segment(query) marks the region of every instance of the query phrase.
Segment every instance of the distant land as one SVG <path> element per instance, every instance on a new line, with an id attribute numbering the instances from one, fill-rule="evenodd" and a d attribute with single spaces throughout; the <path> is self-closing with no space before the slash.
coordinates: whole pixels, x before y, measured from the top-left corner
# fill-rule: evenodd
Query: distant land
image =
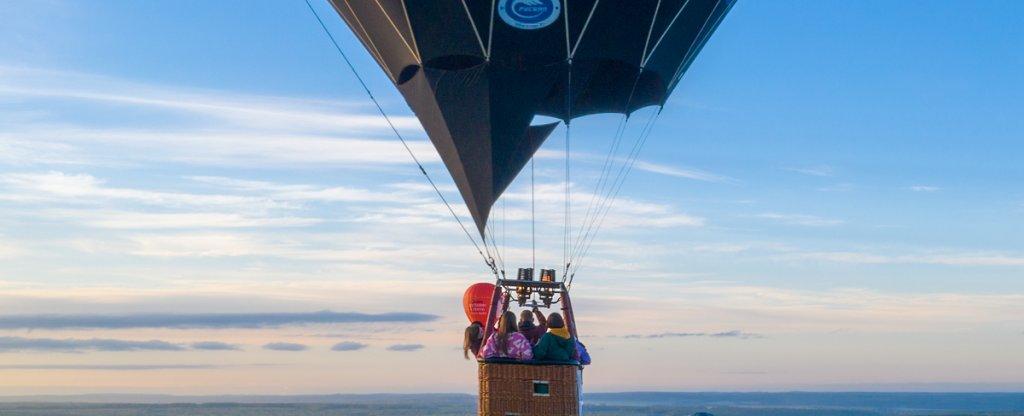
<path id="1" fill-rule="evenodd" d="M 718 416 L 875 416 L 899 415 L 946 416 L 959 415 L 1024 416 L 1024 393 L 869 393 L 843 392 L 839 393 L 801 392 L 769 393 L 711 393 L 626 392 L 622 393 L 592 393 L 584 395 L 584 415 L 591 416 L 656 415 L 661 416 L 687 416 L 700 412 Z M 0 416 L 180 416 L 338 416 L 475 415 L 477 402 L 474 394 L 408 394 L 249 396 L 243 395 L 196 396 L 96 394 L 63 396 L 0 396 Z"/>

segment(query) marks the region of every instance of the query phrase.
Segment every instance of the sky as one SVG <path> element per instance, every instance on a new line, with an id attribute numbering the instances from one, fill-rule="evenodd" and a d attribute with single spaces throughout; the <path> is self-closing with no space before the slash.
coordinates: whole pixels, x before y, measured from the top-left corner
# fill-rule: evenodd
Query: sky
<path id="1" fill-rule="evenodd" d="M 0 395 L 101 393 L 260 394 L 476 392 L 476 365 L 462 357 L 462 292 L 472 283 L 494 280 L 487 266 L 391 131 L 304 2 L 64 0 L 4 1 L 0 1 Z M 738 1 L 669 99 L 572 283 L 579 332 L 595 362 L 584 371 L 585 391 L 1024 391 L 1024 163 L 1024 79 L 1024 3 L 1017 1 L 779 1 Z M 561 268 L 566 182 L 572 193 L 573 218 L 582 218 L 621 116 L 601 115 L 573 122 L 570 179 L 565 178 L 565 130 L 560 126 L 535 158 L 533 176 L 521 175 L 494 209 L 503 263 L 510 274 L 518 267 Z M 423 166 L 464 221 L 471 223 L 452 180 L 401 96 L 326 2 L 313 0 L 314 7 Z M 633 115 L 624 137 L 634 137 L 654 108 Z"/>

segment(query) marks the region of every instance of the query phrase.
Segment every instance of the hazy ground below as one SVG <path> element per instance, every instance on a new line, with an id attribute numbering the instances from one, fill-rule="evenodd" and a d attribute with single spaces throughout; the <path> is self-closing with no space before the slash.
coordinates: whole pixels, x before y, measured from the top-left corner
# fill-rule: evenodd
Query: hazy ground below
<path id="1" fill-rule="evenodd" d="M 955 415 L 1024 416 L 1024 394 L 1012 393 L 666 393 L 638 393 L 602 393 L 585 395 L 585 415 L 612 416 L 629 415 L 686 416 L 703 411 L 716 416 L 862 416 L 909 415 L 936 416 Z M 281 416 L 476 415 L 476 396 L 453 394 L 427 394 L 423 395 L 337 395 L 315 396 L 207 396 L 113 395 L 0 397 L 0 416 Z"/>

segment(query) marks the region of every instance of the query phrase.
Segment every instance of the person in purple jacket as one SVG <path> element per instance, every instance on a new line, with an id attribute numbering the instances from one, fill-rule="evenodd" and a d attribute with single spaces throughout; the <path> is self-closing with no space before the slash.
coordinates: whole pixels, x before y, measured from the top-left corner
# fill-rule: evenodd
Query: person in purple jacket
<path id="1" fill-rule="evenodd" d="M 481 351 L 481 355 L 485 358 L 512 358 L 522 360 L 528 360 L 533 358 L 533 354 L 532 347 L 528 340 L 517 329 L 515 313 L 508 311 L 504 313 L 499 321 L 497 331 L 489 337 Z"/>
<path id="2" fill-rule="evenodd" d="M 519 325 L 518 323 L 519 330 L 529 341 L 532 345 L 536 345 L 547 330 L 547 321 L 544 315 L 535 306 L 532 311 L 528 310 L 521 311 Z M 538 324 L 534 324 L 533 317 L 536 316 Z"/>

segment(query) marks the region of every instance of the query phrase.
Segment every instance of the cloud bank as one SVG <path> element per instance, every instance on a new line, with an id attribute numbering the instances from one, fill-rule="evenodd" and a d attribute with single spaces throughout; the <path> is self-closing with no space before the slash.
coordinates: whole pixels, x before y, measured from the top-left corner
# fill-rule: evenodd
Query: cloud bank
<path id="1" fill-rule="evenodd" d="M 22 315 L 0 317 L 0 329 L 112 329 L 145 328 L 265 328 L 293 325 L 369 323 L 417 323 L 435 321 L 440 316 L 428 314 L 404 312 L 373 314 L 346 312 L 319 311 L 308 313 L 258 313 L 236 314 L 213 313 L 207 314 L 149 314 L 127 315 Z"/>
<path id="2" fill-rule="evenodd" d="M 58 339 L 11 337 L 0 337 L 0 352 L 38 351 L 61 352 L 102 351 L 182 351 L 186 349 L 180 345 L 158 340 L 138 341 L 93 338 L 89 339 Z"/>
<path id="3" fill-rule="evenodd" d="M 304 351 L 309 349 L 310 347 L 306 345 L 294 343 L 278 342 L 273 343 L 264 344 L 263 348 L 267 350 L 278 351 L 286 351 L 291 352 Z"/>
<path id="4" fill-rule="evenodd" d="M 198 342 L 190 344 L 190 347 L 195 350 L 218 351 L 241 350 L 239 346 L 231 344 L 220 342 Z"/>
<path id="5" fill-rule="evenodd" d="M 369 346 L 366 344 L 355 342 L 342 342 L 334 345 L 331 349 L 333 351 L 354 351 L 363 349 Z"/>
<path id="6" fill-rule="evenodd" d="M 395 351 L 404 352 L 415 351 L 424 348 L 424 345 L 420 344 L 401 344 L 397 345 L 392 345 L 387 348 L 388 351 Z"/>
<path id="7" fill-rule="evenodd" d="M 625 335 L 623 338 L 638 339 L 650 339 L 673 338 L 703 337 L 716 338 L 730 338 L 747 339 L 764 338 L 764 336 L 757 334 L 735 330 L 715 333 L 695 332 L 670 332 L 655 334 L 640 335 L 640 334 Z"/>

